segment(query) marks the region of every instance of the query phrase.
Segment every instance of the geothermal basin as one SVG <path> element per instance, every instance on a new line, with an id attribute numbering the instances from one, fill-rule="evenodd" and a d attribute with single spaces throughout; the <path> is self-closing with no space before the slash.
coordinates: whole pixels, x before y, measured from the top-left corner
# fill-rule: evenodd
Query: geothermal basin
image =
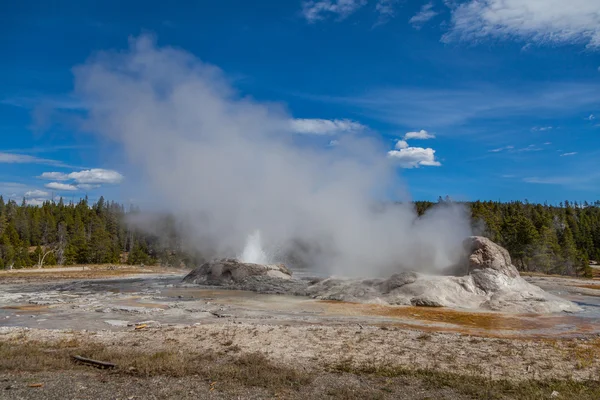
<path id="1" fill-rule="evenodd" d="M 382 304 L 323 300 L 293 295 L 267 294 L 209 286 L 190 285 L 182 282 L 183 272 L 168 274 L 155 274 L 122 278 L 49 282 L 18 282 L 4 281 L 0 295 L 0 326 L 46 329 L 127 330 L 141 324 L 154 327 L 192 326 L 200 324 L 245 323 L 311 325 L 319 324 L 332 325 L 346 324 L 388 326 L 422 329 L 430 331 L 458 332 L 491 336 L 518 336 L 575 337 L 582 334 L 600 334 L 600 282 L 588 282 L 580 280 L 551 277 L 527 277 L 527 281 L 539 286 L 552 294 L 573 302 L 581 308 L 581 312 L 540 314 L 528 313 L 507 313 L 431 307 L 397 306 Z"/>

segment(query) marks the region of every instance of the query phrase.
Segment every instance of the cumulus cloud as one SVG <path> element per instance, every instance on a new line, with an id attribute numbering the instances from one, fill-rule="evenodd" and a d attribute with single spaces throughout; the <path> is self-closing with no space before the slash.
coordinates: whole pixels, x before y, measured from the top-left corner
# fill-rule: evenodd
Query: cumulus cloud
<path id="1" fill-rule="evenodd" d="M 118 171 L 102 169 L 96 168 L 98 169 L 91 169 L 68 173 L 54 172 L 45 172 L 40 175 L 40 178 L 49 180 L 64 181 L 72 180 L 77 183 L 82 184 L 117 184 L 122 182 L 124 178 Z"/>
<path id="2" fill-rule="evenodd" d="M 45 172 L 41 174 L 39 178 L 50 180 L 56 180 L 60 181 L 67 180 L 69 179 L 68 174 L 63 173 L 59 172 Z"/>
<path id="3" fill-rule="evenodd" d="M 409 147 L 408 143 L 404 140 L 397 140 L 395 147 L 395 148 L 399 150 L 401 149 L 405 149 Z"/>
<path id="4" fill-rule="evenodd" d="M 425 23 L 435 17 L 439 13 L 433 10 L 433 3 L 430 2 L 422 6 L 421 10 L 408 21 L 414 27 L 418 29 Z"/>
<path id="5" fill-rule="evenodd" d="M 34 190 L 28 191 L 23 195 L 27 198 L 44 198 L 49 196 L 49 193 L 45 191 L 39 190 Z"/>
<path id="6" fill-rule="evenodd" d="M 475 41 L 486 38 L 517 39 L 540 44 L 561 44 L 584 43 L 589 49 L 596 50 L 600 49 L 600 3 L 596 0 L 471 0 L 453 7 L 451 27 L 448 33 L 444 35 L 443 40 L 447 42 L 457 40 Z"/>
<path id="7" fill-rule="evenodd" d="M 116 171 L 103 169 L 91 169 L 77 172 L 73 172 L 68 175 L 70 180 L 71 178 L 78 183 L 85 184 L 117 184 L 122 182 L 124 178 L 121 174 Z"/>
<path id="8" fill-rule="evenodd" d="M 318 1 L 304 1 L 302 4 L 302 14 L 309 23 L 313 23 L 324 19 L 330 16 L 334 16 L 343 19 L 347 17 L 362 7 L 367 4 L 367 0 L 322 0 Z"/>
<path id="9" fill-rule="evenodd" d="M 26 204 L 32 206 L 41 206 L 48 200 L 44 198 L 27 198 L 26 200 Z"/>
<path id="10" fill-rule="evenodd" d="M 407 132 L 404 136 L 404 140 L 417 139 L 423 140 L 436 138 L 434 137 L 436 136 L 430 133 L 425 130 L 421 130 L 419 131 L 411 132 Z"/>
<path id="11" fill-rule="evenodd" d="M 119 163 L 128 176 L 135 176 L 123 190 L 133 192 L 144 208 L 151 206 L 169 211 L 190 225 L 187 244 L 209 257 L 231 257 L 242 253 L 248 236 L 259 229 L 265 250 L 273 262 L 286 262 L 290 251 L 296 251 L 305 263 L 326 272 L 375 276 L 407 268 L 438 270 L 456 262 L 465 236 L 470 234 L 470 224 L 461 207 L 443 206 L 419 219 L 408 202 L 388 207 L 375 207 L 393 191 L 403 191 L 398 182 L 396 161 L 408 165 L 407 157 L 386 157 L 387 144 L 370 135 L 340 135 L 336 147 L 316 146 L 290 139 L 290 116 L 281 105 L 259 102 L 238 94 L 222 71 L 181 50 L 168 47 L 157 47 L 149 36 L 132 39 L 128 50 L 103 53 L 74 69 L 76 93 L 88 107 L 85 126 L 97 134 L 100 141 L 107 140 L 119 147 Z M 423 149 L 425 156 L 412 156 L 414 166 L 439 165 L 430 149 Z M 399 152 L 416 152 L 420 149 L 403 149 Z"/>
<path id="12" fill-rule="evenodd" d="M 95 184 L 78 184 L 77 187 L 78 188 L 82 190 L 90 190 L 95 189 L 101 187 L 101 185 Z"/>
<path id="13" fill-rule="evenodd" d="M 409 147 L 397 149 L 388 152 L 389 157 L 397 161 L 402 168 L 417 168 L 421 166 L 441 166 L 441 163 L 435 159 L 435 151 L 431 148 Z"/>
<path id="14" fill-rule="evenodd" d="M 346 119 L 336 119 L 332 120 L 322 119 L 292 119 L 290 123 L 292 132 L 300 134 L 328 135 L 332 135 L 344 133 L 358 132 L 367 129 L 365 126 L 357 122 Z"/>
<path id="15" fill-rule="evenodd" d="M 60 191 L 76 191 L 79 189 L 74 185 L 56 182 L 51 182 L 45 185 L 45 187 L 49 189 Z"/>

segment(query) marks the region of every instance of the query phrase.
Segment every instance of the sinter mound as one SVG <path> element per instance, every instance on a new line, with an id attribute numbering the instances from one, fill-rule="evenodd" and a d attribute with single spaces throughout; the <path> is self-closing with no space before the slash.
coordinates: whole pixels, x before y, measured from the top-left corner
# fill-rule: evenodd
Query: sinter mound
<path id="1" fill-rule="evenodd" d="M 385 279 L 346 279 L 338 278 L 293 280 L 292 273 L 283 265 L 266 265 L 243 263 L 233 259 L 218 260 L 206 263 L 194 270 L 184 278 L 184 282 L 205 285 L 217 285 L 235 289 L 248 290 L 264 293 L 274 293 L 304 295 L 319 299 L 386 304 L 462 308 L 524 313 L 576 312 L 581 310 L 577 305 L 548 293 L 522 279 L 512 262 L 507 250 L 484 237 L 473 236 L 465 240 L 466 260 L 449 272 L 454 276 L 426 275 L 414 272 L 402 272 Z"/>

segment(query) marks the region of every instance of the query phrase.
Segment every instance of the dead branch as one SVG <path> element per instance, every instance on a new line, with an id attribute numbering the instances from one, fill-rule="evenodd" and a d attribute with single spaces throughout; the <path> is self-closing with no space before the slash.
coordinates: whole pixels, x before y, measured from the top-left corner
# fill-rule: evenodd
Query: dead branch
<path id="1" fill-rule="evenodd" d="M 111 363 L 102 361 L 95 360 L 76 355 L 71 357 L 80 362 L 94 366 L 100 368 L 116 368 L 116 364 Z"/>

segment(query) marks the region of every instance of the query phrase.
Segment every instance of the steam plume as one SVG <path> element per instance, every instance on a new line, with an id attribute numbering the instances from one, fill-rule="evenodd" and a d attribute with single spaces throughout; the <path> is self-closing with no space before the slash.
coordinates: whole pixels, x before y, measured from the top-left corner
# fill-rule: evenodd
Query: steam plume
<path id="1" fill-rule="evenodd" d="M 123 150 L 130 168 L 128 186 L 136 191 L 136 198 L 151 199 L 193 225 L 190 240 L 200 251 L 213 251 L 214 256 L 234 256 L 241 253 L 248 235 L 260 229 L 262 243 L 275 263 L 294 257 L 329 272 L 344 274 L 377 275 L 401 268 L 437 270 L 454 263 L 460 255 L 461 240 L 469 234 L 469 224 L 462 209 L 455 207 L 439 208 L 418 220 L 410 204 L 384 207 L 374 207 L 397 183 L 395 168 L 381 143 L 364 135 L 347 135 L 340 137 L 338 146 L 316 146 L 297 141 L 290 129 L 291 117 L 282 105 L 259 102 L 239 95 L 219 68 L 204 63 L 185 51 L 168 47 L 158 48 L 151 37 L 143 36 L 131 40 L 129 49 L 122 52 L 102 52 L 75 69 L 75 89 L 88 109 L 86 127 L 105 138 L 116 142 Z"/>

